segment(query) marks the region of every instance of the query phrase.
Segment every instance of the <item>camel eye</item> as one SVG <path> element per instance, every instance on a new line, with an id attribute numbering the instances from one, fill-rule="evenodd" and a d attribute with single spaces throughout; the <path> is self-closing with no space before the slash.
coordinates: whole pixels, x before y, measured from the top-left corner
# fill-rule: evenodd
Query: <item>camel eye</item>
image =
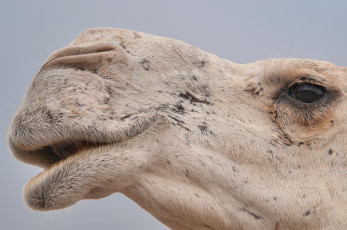
<path id="1" fill-rule="evenodd" d="M 324 96 L 325 92 L 324 88 L 320 86 L 308 83 L 302 83 L 300 84 L 294 84 L 290 89 L 289 94 L 293 97 L 305 103 L 312 103 L 318 100 Z"/>

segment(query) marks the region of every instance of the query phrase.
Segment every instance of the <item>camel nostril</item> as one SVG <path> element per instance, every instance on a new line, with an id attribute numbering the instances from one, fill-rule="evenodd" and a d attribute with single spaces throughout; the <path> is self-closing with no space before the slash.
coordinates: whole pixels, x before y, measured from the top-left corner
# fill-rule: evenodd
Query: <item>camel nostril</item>
<path id="1" fill-rule="evenodd" d="M 55 52 L 51 56 L 46 62 L 47 63 L 54 60 L 59 58 L 71 56 L 75 56 L 89 54 L 94 54 L 111 51 L 116 50 L 117 48 L 114 44 L 108 43 L 102 43 L 98 44 L 89 46 L 76 46 L 64 48 Z"/>
<path id="2" fill-rule="evenodd" d="M 41 71 L 46 68 L 54 66 L 58 66 L 62 67 L 63 66 L 73 68 L 84 68 L 87 70 L 95 70 L 99 68 L 102 64 L 104 59 L 105 60 L 108 58 L 112 58 L 115 54 L 121 52 L 119 48 L 115 44 L 111 43 L 103 43 L 87 46 L 78 46 L 68 47 L 57 51 L 50 56 L 45 63 L 41 68 Z"/>

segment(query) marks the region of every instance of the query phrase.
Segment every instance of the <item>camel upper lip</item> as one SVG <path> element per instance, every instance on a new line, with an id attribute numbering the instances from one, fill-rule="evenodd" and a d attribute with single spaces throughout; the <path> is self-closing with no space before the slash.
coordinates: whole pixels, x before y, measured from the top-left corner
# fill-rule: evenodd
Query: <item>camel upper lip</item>
<path id="1" fill-rule="evenodd" d="M 40 145 L 29 150 L 20 147 L 20 145 L 15 143 L 10 140 L 9 143 L 9 147 L 12 151 L 13 155 L 18 159 L 23 162 L 39 166 L 45 168 L 50 166 L 60 161 L 65 159 L 71 155 L 73 155 L 85 149 L 109 144 L 110 143 L 100 143 L 92 142 L 84 140 L 67 140 L 56 142 L 50 144 Z"/>
<path id="2" fill-rule="evenodd" d="M 33 123 L 25 123 L 21 120 L 23 115 L 20 112 L 11 124 L 8 135 L 7 134 L 9 148 L 15 158 L 25 163 L 35 165 L 45 169 L 59 161 L 64 159 L 87 148 L 99 147 L 102 146 L 116 144 L 132 138 L 138 135 L 152 125 L 158 118 L 150 116 L 140 121 L 134 121 L 134 123 L 125 127 L 120 126 L 119 129 L 106 130 L 101 128 L 83 129 L 72 127 L 59 125 L 41 128 L 40 121 Z"/>

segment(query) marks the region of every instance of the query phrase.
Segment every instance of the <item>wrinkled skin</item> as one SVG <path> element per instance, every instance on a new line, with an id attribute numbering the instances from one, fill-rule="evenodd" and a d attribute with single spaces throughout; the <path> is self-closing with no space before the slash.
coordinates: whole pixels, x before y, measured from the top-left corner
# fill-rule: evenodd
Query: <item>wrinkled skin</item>
<path id="1" fill-rule="evenodd" d="M 53 53 L 36 75 L 21 106 L 14 117 L 9 129 L 8 140 L 10 149 L 16 158 L 24 162 L 42 167 L 44 171 L 27 182 L 24 191 L 24 200 L 31 209 L 46 211 L 65 208 L 83 199 L 98 199 L 119 191 L 133 200 L 164 224 L 174 229 L 347 229 L 347 162 L 346 119 L 347 69 L 327 62 L 303 59 L 266 60 L 242 65 L 222 59 L 179 41 L 126 30 L 106 28 L 85 30 L 66 47 Z M 301 100 L 293 92 L 294 85 L 309 84 L 321 93 L 318 99 L 308 103 Z"/>

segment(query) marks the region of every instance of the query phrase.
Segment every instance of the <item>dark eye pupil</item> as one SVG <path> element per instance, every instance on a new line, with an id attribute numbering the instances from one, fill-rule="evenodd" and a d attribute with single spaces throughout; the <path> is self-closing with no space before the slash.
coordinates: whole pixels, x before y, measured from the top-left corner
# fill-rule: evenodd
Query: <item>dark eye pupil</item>
<path id="1" fill-rule="evenodd" d="M 325 92 L 325 91 L 323 88 L 323 87 L 307 83 L 303 83 L 301 84 L 296 84 L 291 87 L 290 92 L 291 96 L 305 103 L 312 103 L 324 96 Z"/>

